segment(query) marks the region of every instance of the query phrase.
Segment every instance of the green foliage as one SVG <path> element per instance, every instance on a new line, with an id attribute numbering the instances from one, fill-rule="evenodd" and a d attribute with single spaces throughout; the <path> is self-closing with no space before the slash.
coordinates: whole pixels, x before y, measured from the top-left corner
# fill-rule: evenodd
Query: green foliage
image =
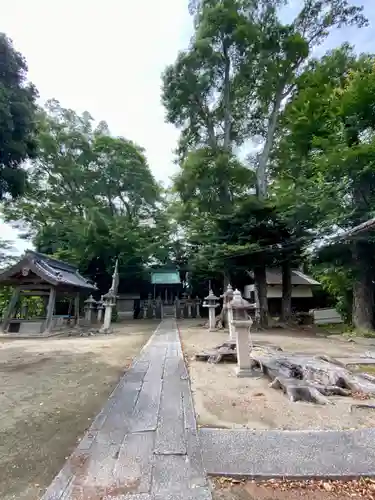
<path id="1" fill-rule="evenodd" d="M 191 271 L 196 285 L 208 279 L 221 281 L 230 274 L 240 283 L 245 271 L 266 266 L 295 266 L 307 257 L 317 239 L 340 229 L 349 228 L 372 215 L 375 202 L 375 58 L 368 54 L 358 58 L 347 43 L 316 60 L 312 56 L 315 47 L 323 43 L 331 30 L 348 25 L 367 25 L 361 7 L 352 6 L 348 0 L 304 0 L 296 16 L 288 24 L 283 21 L 282 8 L 290 4 L 287 0 L 192 0 L 190 4 L 195 28 L 191 43 L 163 73 L 162 96 L 167 120 L 180 129 L 177 157 L 179 168 L 169 192 L 164 192 L 154 180 L 141 147 L 122 137 L 113 137 L 103 121 L 96 128 L 89 113 L 78 114 L 52 101 L 37 116 L 39 134 L 38 155 L 31 163 L 28 187 L 22 199 L 5 202 L 4 212 L 7 220 L 24 222 L 38 249 L 75 263 L 107 292 L 115 259 L 119 258 L 122 287 L 140 288 L 147 264 L 177 263 L 182 272 Z M 312 261 L 311 268 L 326 290 L 334 297 L 346 318 L 350 318 L 351 289 L 373 271 L 372 241 L 344 245 L 333 244 Z M 260 151 L 251 155 L 247 164 L 237 157 L 238 146 L 260 144 Z"/>
<path id="2" fill-rule="evenodd" d="M 290 203 L 289 210 L 295 218 L 303 218 L 312 231 L 321 236 L 336 230 L 349 228 L 373 216 L 375 185 L 375 118 L 374 113 L 375 91 L 375 59 L 370 55 L 356 56 L 348 44 L 327 54 L 321 61 L 313 60 L 301 77 L 291 100 L 286 107 L 282 119 L 282 130 L 277 153 L 274 157 L 275 194 L 287 193 L 286 203 Z M 321 251 L 319 264 L 315 263 L 315 273 L 326 289 L 336 298 L 338 308 L 347 320 L 351 319 L 353 296 L 356 302 L 354 322 L 357 326 L 369 324 L 372 320 L 365 311 L 371 312 L 372 305 L 364 303 L 364 296 L 371 297 L 372 291 L 362 295 L 352 291 L 372 287 L 371 282 L 367 277 L 373 273 L 373 257 L 374 249 L 373 238 L 365 234 L 366 245 L 359 241 L 343 245 L 337 241 Z M 292 205 L 292 197 L 296 196 L 296 204 Z"/>
<path id="3" fill-rule="evenodd" d="M 14 197 L 22 193 L 25 187 L 26 179 L 26 172 L 23 168 L 23 163 L 26 159 L 34 157 L 36 152 L 35 123 L 34 117 L 36 108 L 35 102 L 37 95 L 35 87 L 26 81 L 27 65 L 22 55 L 14 49 L 12 42 L 5 34 L 0 33 L 0 200 L 7 194 Z"/>
<path id="4" fill-rule="evenodd" d="M 93 120 L 89 114 L 77 115 L 74 111 L 62 108 L 57 101 L 51 101 L 39 114 L 39 128 L 40 132 L 38 158 L 31 164 L 29 176 L 30 180 L 29 187 L 22 199 L 5 203 L 4 211 L 7 220 L 21 220 L 26 222 L 38 250 L 79 265 L 80 269 L 95 281 L 104 292 L 109 288 L 115 257 L 119 258 L 121 272 L 127 283 L 134 279 L 137 284 L 142 283 L 144 268 L 150 258 L 163 258 L 167 251 L 165 241 L 168 237 L 168 227 L 161 209 L 161 190 L 152 176 L 142 148 L 124 138 L 111 136 L 105 124 L 101 123 L 97 128 L 93 128 Z"/>

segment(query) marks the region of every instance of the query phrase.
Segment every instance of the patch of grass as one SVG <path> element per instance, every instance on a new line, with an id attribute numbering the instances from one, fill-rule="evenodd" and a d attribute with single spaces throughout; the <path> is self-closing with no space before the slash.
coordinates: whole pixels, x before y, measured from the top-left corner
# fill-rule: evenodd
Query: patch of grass
<path id="1" fill-rule="evenodd" d="M 348 329 L 348 326 L 342 323 L 340 324 L 332 324 L 316 325 L 319 329 L 324 330 L 325 330 L 328 332 L 333 334 L 334 333 L 338 334 L 342 333 Z"/>
<path id="2" fill-rule="evenodd" d="M 375 374 L 375 363 L 374 365 L 370 364 L 371 365 L 365 364 L 356 365 L 358 366 L 358 371 L 363 372 L 365 372 Z"/>
<path id="3" fill-rule="evenodd" d="M 352 337 L 375 338 L 375 332 L 374 330 L 360 329 L 356 329 L 354 328 L 344 333 L 345 336 Z"/>

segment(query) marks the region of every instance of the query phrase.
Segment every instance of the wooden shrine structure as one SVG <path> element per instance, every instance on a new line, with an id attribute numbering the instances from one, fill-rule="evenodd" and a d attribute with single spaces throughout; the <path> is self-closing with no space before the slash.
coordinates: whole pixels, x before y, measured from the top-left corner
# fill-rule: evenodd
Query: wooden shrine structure
<path id="1" fill-rule="evenodd" d="M 91 293 L 97 290 L 96 286 L 80 274 L 77 267 L 37 252 L 27 250 L 19 262 L 0 273 L 0 285 L 13 287 L 13 292 L 7 309 L 3 315 L 2 329 L 3 333 L 26 335 L 48 335 L 66 325 L 72 317 L 75 325 L 79 322 L 80 299 L 80 293 Z M 23 296 L 38 296 L 43 298 L 44 310 L 40 317 L 29 318 L 26 310 L 19 307 Z M 67 314 L 56 316 L 55 311 L 57 298 L 64 298 L 68 308 Z"/>

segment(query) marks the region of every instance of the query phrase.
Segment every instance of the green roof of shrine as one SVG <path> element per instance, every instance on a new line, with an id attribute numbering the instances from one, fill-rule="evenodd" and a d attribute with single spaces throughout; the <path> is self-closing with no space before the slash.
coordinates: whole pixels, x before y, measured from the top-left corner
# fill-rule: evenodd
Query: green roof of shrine
<path id="1" fill-rule="evenodd" d="M 151 273 L 151 283 L 154 284 L 180 284 L 181 282 L 179 273 L 177 270 L 165 269 L 156 269 L 158 270 L 153 270 Z"/>

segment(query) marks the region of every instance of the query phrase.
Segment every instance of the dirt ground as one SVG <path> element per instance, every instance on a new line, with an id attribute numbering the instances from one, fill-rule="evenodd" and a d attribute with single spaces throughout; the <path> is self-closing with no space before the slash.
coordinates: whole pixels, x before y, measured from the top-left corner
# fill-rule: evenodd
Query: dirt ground
<path id="1" fill-rule="evenodd" d="M 375 410 L 356 409 L 350 414 L 350 404 L 359 403 L 351 398 L 337 397 L 333 398 L 335 405 L 320 406 L 305 402 L 292 403 L 282 392 L 268 387 L 269 382 L 265 377 L 253 378 L 237 378 L 234 371 L 234 365 L 229 363 L 213 364 L 194 360 L 194 354 L 219 345 L 227 339 L 228 333 L 223 331 L 211 332 L 199 326 L 199 320 L 185 321 L 179 323 L 184 352 L 188 362 L 197 419 L 200 426 L 230 428 L 273 429 L 351 429 L 375 426 Z M 254 333 L 252 337 L 254 341 L 261 341 L 280 346 L 283 350 L 316 354 L 326 354 L 337 357 L 357 356 L 370 349 L 357 344 L 295 332 L 283 330 L 273 330 L 269 332 Z M 375 404 L 375 400 L 370 400 L 365 403 Z"/>
<path id="2" fill-rule="evenodd" d="M 0 339 L 0 500 L 37 500 L 62 466 L 93 419 L 102 407 L 123 373 L 148 339 L 158 324 L 149 320 L 116 325 L 114 334 L 85 337 L 61 337 L 45 339 L 9 340 Z"/>

